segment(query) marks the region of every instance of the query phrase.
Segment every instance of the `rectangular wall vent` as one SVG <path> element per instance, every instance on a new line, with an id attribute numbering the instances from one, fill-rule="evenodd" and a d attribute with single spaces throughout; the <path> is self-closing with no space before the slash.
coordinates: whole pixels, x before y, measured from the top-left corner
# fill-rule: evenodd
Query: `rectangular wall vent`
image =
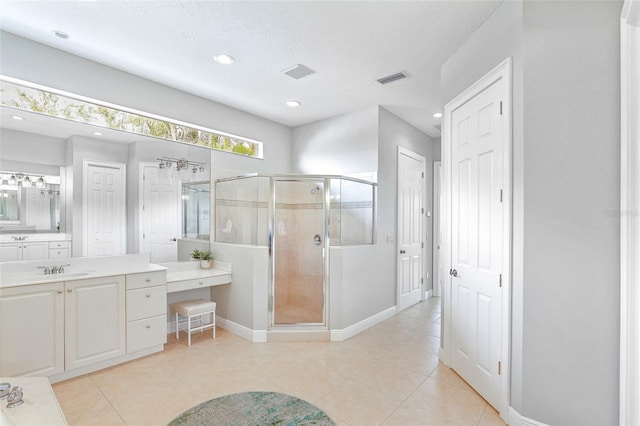
<path id="1" fill-rule="evenodd" d="M 407 74 L 404 72 L 400 72 L 378 79 L 377 81 L 382 84 L 387 84 L 391 82 L 406 78 Z"/>
<path id="2" fill-rule="evenodd" d="M 316 72 L 307 67 L 301 64 L 297 64 L 282 71 L 285 74 L 295 79 L 300 79 Z"/>

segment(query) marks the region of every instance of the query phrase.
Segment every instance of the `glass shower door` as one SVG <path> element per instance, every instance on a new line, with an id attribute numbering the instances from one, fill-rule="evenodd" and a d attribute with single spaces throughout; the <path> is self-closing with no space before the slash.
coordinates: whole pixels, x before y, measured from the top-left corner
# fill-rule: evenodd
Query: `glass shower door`
<path id="1" fill-rule="evenodd" d="M 288 180 L 275 178 L 274 183 L 274 209 L 272 227 L 273 258 L 272 317 L 273 325 L 325 324 L 325 240 L 326 221 L 325 202 L 325 187 L 324 180 Z"/>

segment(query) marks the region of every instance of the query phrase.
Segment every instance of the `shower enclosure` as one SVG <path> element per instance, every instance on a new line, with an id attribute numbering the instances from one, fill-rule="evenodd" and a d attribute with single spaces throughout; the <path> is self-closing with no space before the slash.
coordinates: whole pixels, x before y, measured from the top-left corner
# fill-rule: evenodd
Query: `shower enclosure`
<path id="1" fill-rule="evenodd" d="M 218 180 L 215 184 L 215 221 L 216 225 L 215 242 L 269 247 L 270 264 L 269 291 L 269 328 L 288 327 L 309 327 L 328 328 L 328 304 L 330 261 L 329 248 L 333 246 L 350 245 L 369 245 L 374 243 L 374 237 L 376 184 L 362 180 L 340 176 L 282 175 L 264 176 L 253 175 Z"/>

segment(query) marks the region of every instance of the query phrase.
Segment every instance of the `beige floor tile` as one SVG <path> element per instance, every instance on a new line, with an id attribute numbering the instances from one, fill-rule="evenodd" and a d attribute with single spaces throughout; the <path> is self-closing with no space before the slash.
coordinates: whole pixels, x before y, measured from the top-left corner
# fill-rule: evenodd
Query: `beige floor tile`
<path id="1" fill-rule="evenodd" d="M 381 358 L 389 354 L 394 351 L 397 346 L 380 339 L 370 337 L 364 334 L 360 334 L 349 339 L 343 342 L 344 346 L 349 349 L 365 354 L 369 357 L 375 359 Z"/>
<path id="2" fill-rule="evenodd" d="M 428 377 L 408 369 L 404 366 L 388 362 L 383 359 L 369 362 L 361 369 L 353 380 L 354 381 L 371 387 L 401 400 L 406 398 Z"/>
<path id="3" fill-rule="evenodd" d="M 442 381 L 437 381 L 431 378 L 427 378 L 403 403 L 408 407 L 415 407 L 423 409 L 427 409 L 437 415 L 455 423 L 459 423 L 465 425 L 477 425 L 482 415 L 487 404 L 478 394 L 471 390 L 466 390 Z"/>
<path id="4" fill-rule="evenodd" d="M 426 352 L 438 355 L 440 347 L 440 339 L 436 337 L 431 336 L 424 334 L 416 334 L 413 339 L 405 343 L 403 346 L 406 350 L 420 352 Z"/>
<path id="5" fill-rule="evenodd" d="M 356 383 L 352 381 L 347 381 L 346 383 L 318 400 L 315 404 L 329 414 L 330 416 L 342 419 L 353 426 L 369 426 L 378 425 L 400 405 L 401 400 L 393 397 L 367 386 Z"/>
<path id="6" fill-rule="evenodd" d="M 478 426 L 504 426 L 505 424 L 501 417 L 500 417 L 498 412 L 491 406 L 487 405 L 479 423 L 478 422 Z"/>
<path id="7" fill-rule="evenodd" d="M 473 391 L 473 389 L 453 370 L 441 363 L 440 362 L 438 366 L 429 377 L 435 380 L 443 382 L 466 390 Z"/>
<path id="8" fill-rule="evenodd" d="M 410 331 L 400 328 L 384 324 L 380 324 L 367 330 L 362 334 L 364 337 L 377 339 L 393 345 L 403 344 L 411 340 L 416 335 Z"/>
<path id="9" fill-rule="evenodd" d="M 413 350 L 404 346 L 399 347 L 393 352 L 381 359 L 384 361 L 396 365 L 403 366 L 412 371 L 428 376 L 432 374 L 439 365 L 438 355 L 432 353 Z"/>
<path id="10" fill-rule="evenodd" d="M 439 426 L 460 426 L 460 424 L 452 421 L 435 413 L 427 408 L 429 404 L 425 402 L 425 408 L 417 407 L 403 404 L 394 411 L 383 423 L 384 426 L 426 426 L 430 425 Z"/>
<path id="11" fill-rule="evenodd" d="M 52 386 L 57 399 L 70 426 L 77 425 L 123 425 L 124 423 L 116 411 L 89 376 L 81 376 L 81 377 L 58 383 Z"/>

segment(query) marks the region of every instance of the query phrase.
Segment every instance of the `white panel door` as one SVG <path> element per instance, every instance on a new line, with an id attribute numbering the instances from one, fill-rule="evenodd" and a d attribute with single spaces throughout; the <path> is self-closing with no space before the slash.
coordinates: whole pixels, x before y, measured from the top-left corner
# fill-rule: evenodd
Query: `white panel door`
<path id="1" fill-rule="evenodd" d="M 452 367 L 494 407 L 499 407 L 500 383 L 499 374 L 502 345 L 502 294 L 501 275 L 503 267 L 503 208 L 501 190 L 503 186 L 503 129 L 500 100 L 505 97 L 506 89 L 504 80 L 499 80 L 452 113 L 452 167 L 451 171 L 452 193 L 452 268 L 450 272 L 452 276 Z"/>
<path id="2" fill-rule="evenodd" d="M 425 159 L 418 155 L 407 150 L 399 149 L 398 156 L 398 273 L 397 281 L 398 289 L 398 296 L 397 311 L 402 310 L 422 300 L 423 254 L 423 204 L 425 188 L 424 172 L 425 168 Z"/>
<path id="3" fill-rule="evenodd" d="M 142 217 L 142 252 L 150 254 L 153 263 L 176 261 L 177 257 L 177 239 L 179 235 L 179 196 L 180 180 L 163 175 L 155 163 L 153 166 L 143 166 L 143 186 L 142 193 L 143 201 L 141 219 Z"/>
<path id="4" fill-rule="evenodd" d="M 85 248 L 87 256 L 126 254 L 125 237 L 126 233 L 125 214 L 125 193 L 123 184 L 125 180 L 124 165 L 120 164 L 113 165 L 94 163 L 86 163 L 85 168 L 85 192 L 84 207 L 86 211 L 84 217 L 87 222 L 84 227 L 87 231 Z"/>
<path id="5" fill-rule="evenodd" d="M 65 361 L 66 371 L 119 356 L 125 354 L 125 281 L 124 276 L 109 277 L 74 281 L 65 283 Z"/>
<path id="6" fill-rule="evenodd" d="M 64 372 L 64 306 L 63 283 L 48 283 L 43 284 L 0 289 L 0 376 L 48 376 Z"/>

